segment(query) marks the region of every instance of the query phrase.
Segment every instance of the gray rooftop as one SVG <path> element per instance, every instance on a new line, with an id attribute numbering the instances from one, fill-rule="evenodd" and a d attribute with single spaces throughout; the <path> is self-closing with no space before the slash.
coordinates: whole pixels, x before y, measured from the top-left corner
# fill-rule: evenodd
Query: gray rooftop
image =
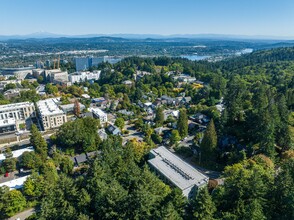
<path id="1" fill-rule="evenodd" d="M 185 190 L 191 188 L 193 185 L 198 187 L 208 183 L 209 178 L 187 163 L 163 146 L 153 149 L 150 153 L 155 157 L 147 161 L 152 166 L 163 175 L 171 182 L 176 186 L 180 188 L 185 194 Z"/>

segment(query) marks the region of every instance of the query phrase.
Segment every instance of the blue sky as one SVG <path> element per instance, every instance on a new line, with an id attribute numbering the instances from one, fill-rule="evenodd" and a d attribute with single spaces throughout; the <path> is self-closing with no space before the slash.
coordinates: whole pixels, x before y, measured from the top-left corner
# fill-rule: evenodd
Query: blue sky
<path id="1" fill-rule="evenodd" d="M 41 31 L 59 34 L 68 34 L 72 35 L 85 34 L 116 34 L 120 33 L 131 34 L 160 34 L 164 35 L 177 34 L 205 34 L 209 33 L 220 34 L 257 35 L 286 36 L 294 36 L 294 0 L 102 0 L 8 0 L 0 0 L 0 35 L 24 34 L 28 34 Z"/>

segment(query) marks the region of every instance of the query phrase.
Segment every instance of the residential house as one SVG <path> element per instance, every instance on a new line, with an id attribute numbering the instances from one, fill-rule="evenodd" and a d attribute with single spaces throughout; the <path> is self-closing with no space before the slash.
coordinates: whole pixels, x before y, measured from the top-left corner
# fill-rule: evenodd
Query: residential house
<path id="1" fill-rule="evenodd" d="M 121 135 L 121 131 L 117 126 L 113 125 L 110 124 L 107 128 L 107 130 L 110 134 L 115 135 Z"/>

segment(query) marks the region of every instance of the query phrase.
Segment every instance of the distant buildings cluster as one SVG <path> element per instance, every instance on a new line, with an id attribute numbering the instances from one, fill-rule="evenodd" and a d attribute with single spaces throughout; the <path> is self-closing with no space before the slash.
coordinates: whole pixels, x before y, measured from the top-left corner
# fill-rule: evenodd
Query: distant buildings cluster
<path id="1" fill-rule="evenodd" d="M 100 63 L 104 62 L 108 62 L 112 64 L 119 62 L 121 59 L 122 58 L 117 58 L 106 56 L 102 57 L 85 57 L 75 58 L 75 61 L 76 71 L 84 71 L 90 69 L 88 68 L 97 67 Z"/>
<path id="2" fill-rule="evenodd" d="M 41 130 L 47 130 L 57 128 L 64 124 L 67 120 L 66 114 L 73 112 L 74 108 L 74 104 L 70 104 L 62 105 L 59 98 L 48 98 L 50 99 L 41 100 L 36 103 L 36 108 L 33 102 L 24 102 L 4 105 L 0 105 L 0 134 L 11 133 L 16 131 L 20 129 L 20 125 L 22 124 L 26 127 L 31 123 L 32 119 L 37 119 Z M 107 114 L 97 107 L 95 108 L 89 108 L 89 110 L 94 116 L 94 118 L 100 119 L 100 122 L 103 123 L 107 122 Z M 80 107 L 80 110 L 84 110 L 85 106 L 79 103 Z"/>

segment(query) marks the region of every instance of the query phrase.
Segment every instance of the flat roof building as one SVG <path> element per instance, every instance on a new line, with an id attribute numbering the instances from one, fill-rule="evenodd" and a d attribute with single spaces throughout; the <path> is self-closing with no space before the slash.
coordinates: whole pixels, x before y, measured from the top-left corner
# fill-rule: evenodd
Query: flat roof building
<path id="1" fill-rule="evenodd" d="M 74 112 L 74 108 L 75 104 L 73 103 L 69 104 L 61 105 L 59 106 L 66 114 L 70 113 L 73 113 Z M 85 105 L 84 105 L 80 103 L 79 102 L 80 110 L 81 111 L 85 109 Z"/>
<path id="2" fill-rule="evenodd" d="M 91 72 L 87 71 L 83 72 L 79 72 L 73 73 L 69 75 L 69 80 L 71 83 L 75 83 L 78 82 L 76 83 L 84 82 L 90 80 L 98 80 L 100 76 L 101 71 L 99 70 L 100 71 L 95 71 Z"/>
<path id="3" fill-rule="evenodd" d="M 12 152 L 12 158 L 17 158 L 21 156 L 24 152 L 33 152 L 34 150 L 35 149 L 31 146 L 32 147 L 28 147 L 21 149 L 12 151 L 11 154 Z M 2 153 L 0 155 L 0 162 L 1 162 L 6 159 L 5 155 L 6 154 Z"/>
<path id="4" fill-rule="evenodd" d="M 31 117 L 35 117 L 35 108 L 33 103 L 29 102 L 22 102 L 18 103 L 4 105 L 0 105 L 0 119 L 6 119 L 13 118 L 16 120 L 25 120 Z"/>
<path id="5" fill-rule="evenodd" d="M 148 161 L 149 165 L 168 183 L 181 189 L 183 193 L 187 198 L 191 198 L 195 193 L 198 188 L 207 185 L 209 178 L 197 170 L 177 156 L 171 152 L 163 146 L 157 148 L 150 151 L 150 158 Z"/>
<path id="6" fill-rule="evenodd" d="M 28 76 L 32 76 L 33 75 L 33 71 L 34 67 L 32 66 L 28 66 L 30 67 L 11 68 L 4 68 L 0 69 L 0 71 L 3 75 L 8 76 L 13 76 L 17 78 L 18 79 L 19 79 L 23 80 L 24 79 Z"/>
<path id="7" fill-rule="evenodd" d="M 47 129 L 55 128 L 59 127 L 66 122 L 67 122 L 67 118 L 65 113 L 58 107 L 58 103 L 60 99 L 61 98 L 52 98 L 50 99 L 42 100 L 37 102 L 37 106 L 39 114 L 39 118 L 42 123 L 44 131 L 45 130 L 49 130 Z"/>
<path id="8" fill-rule="evenodd" d="M 11 133 L 17 130 L 16 121 L 14 118 L 11 118 L 7 119 L 0 119 L 0 134 L 9 133 Z"/>
<path id="9" fill-rule="evenodd" d="M 99 118 L 101 123 L 107 122 L 108 118 L 107 120 L 107 114 L 100 109 L 98 108 L 92 108 L 92 107 L 88 109 L 91 113 L 92 112 L 95 118 Z"/>
<path id="10" fill-rule="evenodd" d="M 6 182 L 0 183 L 0 187 L 6 186 L 9 187 L 10 190 L 19 189 L 23 188 L 24 183 L 30 175 L 26 175 L 28 176 L 24 176 L 16 179 L 10 180 Z"/>

